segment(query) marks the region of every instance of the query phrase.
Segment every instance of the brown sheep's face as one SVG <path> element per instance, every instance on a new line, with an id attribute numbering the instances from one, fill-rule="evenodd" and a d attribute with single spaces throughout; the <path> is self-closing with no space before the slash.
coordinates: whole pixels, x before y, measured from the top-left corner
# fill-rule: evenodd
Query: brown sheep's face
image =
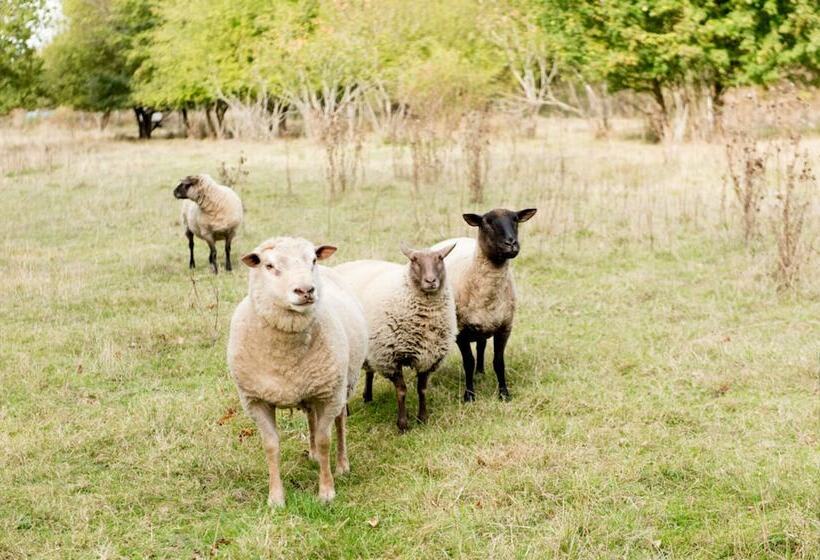
<path id="1" fill-rule="evenodd" d="M 455 248 L 455 243 L 438 250 L 414 250 L 402 245 L 401 251 L 410 260 L 410 278 L 414 285 L 424 293 L 437 293 L 444 285 L 446 278 L 446 268 L 443 259 Z"/>
<path id="2" fill-rule="evenodd" d="M 252 270 L 250 274 L 251 290 L 255 297 L 278 307 L 301 313 L 309 312 L 319 300 L 321 289 L 321 280 L 317 266 L 318 261 L 328 258 L 336 251 L 335 247 L 323 245 L 317 248 L 311 243 L 303 239 L 289 238 L 278 238 L 275 243 L 264 243 L 254 251 L 242 257 L 242 262 Z"/>
<path id="3" fill-rule="evenodd" d="M 175 198 L 180 199 L 189 199 L 196 200 L 198 192 L 199 179 L 195 176 L 188 176 L 183 179 L 180 182 L 173 191 Z"/>
<path id="4" fill-rule="evenodd" d="M 505 261 L 516 257 L 520 249 L 518 238 L 518 224 L 528 220 L 536 213 L 536 209 L 532 208 L 519 211 L 514 211 L 503 209 L 494 209 L 483 215 L 471 214 L 464 214 L 463 218 L 469 225 L 479 228 L 478 243 L 483 253 L 494 263 L 501 264 Z"/>

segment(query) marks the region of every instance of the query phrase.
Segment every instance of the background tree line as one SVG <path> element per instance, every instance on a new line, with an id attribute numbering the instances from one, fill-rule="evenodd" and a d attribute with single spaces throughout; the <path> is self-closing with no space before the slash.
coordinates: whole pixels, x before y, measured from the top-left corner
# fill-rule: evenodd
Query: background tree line
<path id="1" fill-rule="evenodd" d="M 398 119 L 417 124 L 416 140 L 422 148 L 434 125 L 497 107 L 531 116 L 546 109 L 593 118 L 602 129 L 608 127 L 614 93 L 631 92 L 627 103 L 645 116 L 658 137 L 684 138 L 697 128 L 713 126 L 726 91 L 735 86 L 766 85 L 788 78 L 817 86 L 820 61 L 820 8 L 811 0 L 457 0 L 64 0 L 57 33 L 46 46 L 36 47 L 35 34 L 49 15 L 43 0 L 7 0 L 0 8 L 0 111 L 58 104 L 95 112 L 133 109 L 141 137 L 151 137 L 153 111 L 179 111 L 187 126 L 189 110 L 203 111 L 210 135 L 226 135 L 225 112 L 241 107 L 253 111 L 253 123 L 275 134 L 287 126 L 287 115 L 299 115 L 306 132 L 328 140 L 347 133 L 353 120 L 386 130 Z M 481 127 L 481 117 L 469 121 Z"/>

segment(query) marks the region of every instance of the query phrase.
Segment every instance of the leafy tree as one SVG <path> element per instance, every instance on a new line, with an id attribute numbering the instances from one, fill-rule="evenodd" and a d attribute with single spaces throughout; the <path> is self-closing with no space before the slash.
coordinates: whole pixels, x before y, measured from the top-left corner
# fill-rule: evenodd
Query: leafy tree
<path id="1" fill-rule="evenodd" d="M 729 87 L 755 84 L 764 85 L 786 78 L 797 78 L 817 84 L 820 61 L 820 12 L 813 0 L 778 1 L 774 0 L 634 0 L 619 2 L 592 0 L 543 0 L 541 20 L 546 33 L 561 36 L 567 59 L 586 75 L 606 81 L 612 91 L 629 90 L 648 93 L 655 101 L 664 121 L 668 115 L 666 91 L 693 84 L 703 86 L 719 106 L 723 94 Z"/>
<path id="2" fill-rule="evenodd" d="M 29 106 L 36 102 L 41 93 L 40 74 L 42 64 L 33 44 L 37 30 L 46 14 L 44 0 L 4 0 L 0 5 L 0 114 L 4 114 L 14 107 Z"/>
<path id="3" fill-rule="evenodd" d="M 153 108 L 142 104 L 134 92 L 134 74 L 147 56 L 147 34 L 155 23 L 150 0 L 99 0 L 92 2 L 81 0 L 64 0 L 63 9 L 66 20 L 65 26 L 43 53 L 47 80 L 53 96 L 57 101 L 78 109 L 106 112 L 132 106 L 137 120 L 140 138 L 151 138 Z"/>

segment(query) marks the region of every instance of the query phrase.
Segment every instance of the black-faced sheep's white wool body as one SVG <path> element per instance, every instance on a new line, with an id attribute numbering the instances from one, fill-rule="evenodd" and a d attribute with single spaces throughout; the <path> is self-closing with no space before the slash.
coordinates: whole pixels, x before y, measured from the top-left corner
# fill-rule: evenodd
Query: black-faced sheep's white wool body
<path id="1" fill-rule="evenodd" d="M 475 239 L 467 238 L 454 238 L 437 243 L 433 248 L 441 248 L 455 243 L 456 247 L 445 259 L 456 305 L 457 326 L 459 332 L 467 329 L 481 333 L 492 333 L 503 327 L 512 325 L 516 306 L 516 295 L 513 276 L 508 261 L 501 266 L 495 265 L 481 252 Z"/>
<path id="2" fill-rule="evenodd" d="M 198 183 L 195 199 L 187 199 L 182 202 L 182 220 L 183 226 L 197 237 L 211 243 L 222 240 L 233 238 L 243 219 L 243 207 L 240 198 L 231 188 L 217 184 L 208 174 L 197 175 Z"/>

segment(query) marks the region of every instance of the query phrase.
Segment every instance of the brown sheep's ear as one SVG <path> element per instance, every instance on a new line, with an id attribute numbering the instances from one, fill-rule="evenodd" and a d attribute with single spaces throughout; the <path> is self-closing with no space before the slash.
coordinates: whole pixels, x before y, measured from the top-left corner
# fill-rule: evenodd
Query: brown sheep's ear
<path id="1" fill-rule="evenodd" d="M 463 218 L 467 224 L 471 226 L 476 227 L 480 226 L 483 218 L 479 215 L 470 213 L 463 214 Z"/>
<path id="2" fill-rule="evenodd" d="M 323 260 L 328 258 L 334 254 L 337 250 L 337 248 L 333 246 L 326 245 L 322 245 L 317 248 L 315 252 L 316 258 L 319 260 Z"/>
<path id="3" fill-rule="evenodd" d="M 258 254 L 254 253 L 250 253 L 243 256 L 241 260 L 244 264 L 250 268 L 254 268 L 260 264 L 261 260 Z"/>
<path id="4" fill-rule="evenodd" d="M 530 209 L 525 209 L 517 212 L 517 222 L 524 222 L 530 219 L 538 210 L 534 208 L 528 208 Z"/>
<path id="5" fill-rule="evenodd" d="M 455 247 L 457 243 L 452 243 L 452 244 L 443 248 L 439 250 L 438 249 L 438 254 L 442 259 L 446 258 Z"/>
<path id="6" fill-rule="evenodd" d="M 414 250 L 408 246 L 405 242 L 401 242 L 400 247 L 401 252 L 410 260 L 414 260 L 415 254 L 415 250 Z"/>

